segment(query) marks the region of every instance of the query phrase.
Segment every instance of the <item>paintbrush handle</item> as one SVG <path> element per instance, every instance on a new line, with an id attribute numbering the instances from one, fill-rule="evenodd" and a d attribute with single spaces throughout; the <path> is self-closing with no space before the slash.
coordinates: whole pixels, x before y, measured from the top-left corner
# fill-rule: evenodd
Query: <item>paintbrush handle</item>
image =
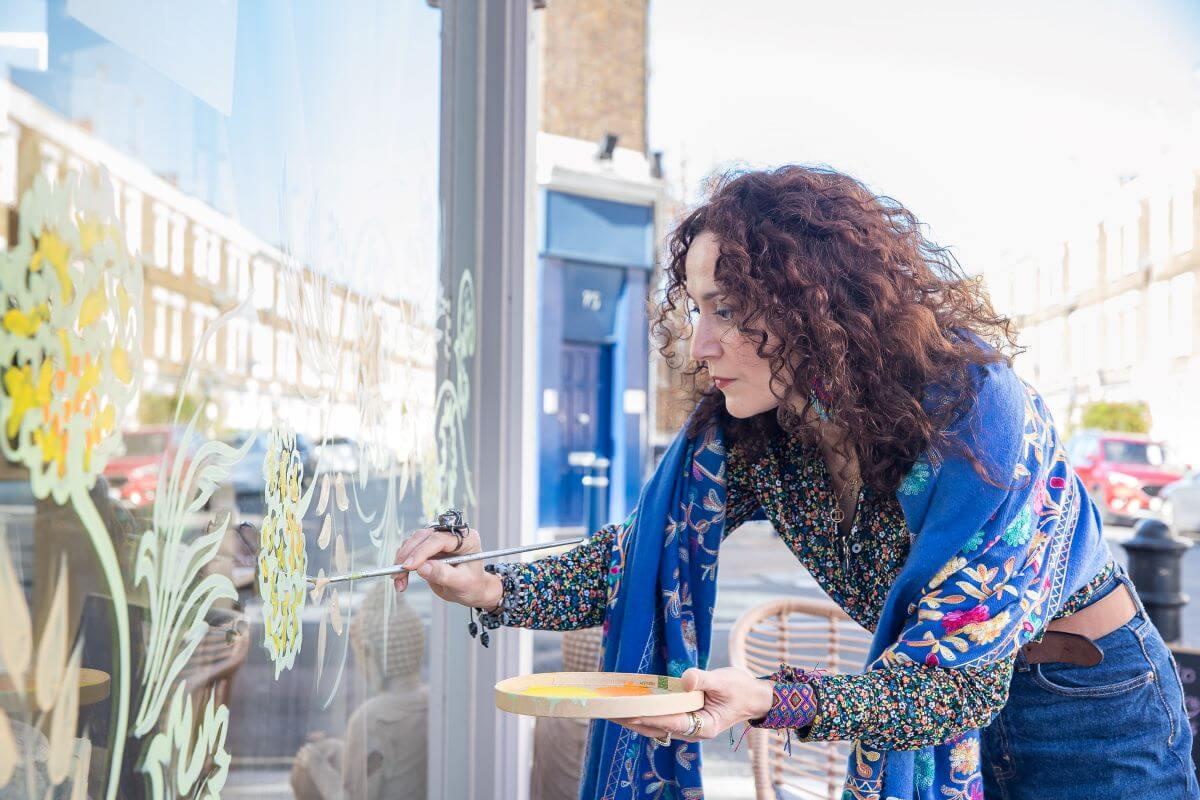
<path id="1" fill-rule="evenodd" d="M 438 559 L 435 559 L 449 565 L 455 565 L 546 549 L 575 545 L 586 541 L 588 537 L 579 537 L 571 539 L 506 548 Z M 342 575 L 326 577 L 322 579 L 325 584 L 393 575 L 411 571 L 403 565 L 391 565 L 391 566 L 359 571 Z M 310 576 L 306 580 L 310 583 L 314 583 L 318 580 Z"/>

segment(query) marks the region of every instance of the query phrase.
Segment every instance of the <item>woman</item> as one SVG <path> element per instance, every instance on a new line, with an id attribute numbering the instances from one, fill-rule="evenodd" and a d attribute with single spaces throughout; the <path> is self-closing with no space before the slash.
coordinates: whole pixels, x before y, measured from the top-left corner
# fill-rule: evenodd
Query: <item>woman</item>
<path id="1" fill-rule="evenodd" d="M 396 553 L 445 599 L 483 610 L 483 625 L 562 629 L 605 625 L 605 670 L 674 674 L 707 695 L 699 713 L 593 724 L 580 797 L 634 798 L 667 786 L 679 797 L 702 797 L 696 744 L 741 723 L 789 730 L 806 740 L 854 740 L 844 798 L 1198 798 L 1180 684 L 1171 657 L 1101 536 L 1099 514 L 1076 477 L 1041 397 L 1014 375 L 1005 352 L 1016 348 L 1009 321 L 993 311 L 979 282 L 963 275 L 949 253 L 926 240 L 911 212 L 833 170 L 793 166 L 729 178 L 672 233 L 667 288 L 655 326 L 669 359 L 675 342 L 688 337 L 698 389 L 696 409 L 644 489 L 634 514 L 567 554 L 529 564 L 450 567 L 429 559 L 479 549 L 479 537 L 419 531 Z M 706 671 L 719 549 L 725 536 L 761 509 L 828 595 L 875 636 L 866 670 L 860 675 L 827 675 L 787 665 L 763 681 L 735 668 Z M 686 301 L 690 314 L 680 327 L 676 311 Z"/>

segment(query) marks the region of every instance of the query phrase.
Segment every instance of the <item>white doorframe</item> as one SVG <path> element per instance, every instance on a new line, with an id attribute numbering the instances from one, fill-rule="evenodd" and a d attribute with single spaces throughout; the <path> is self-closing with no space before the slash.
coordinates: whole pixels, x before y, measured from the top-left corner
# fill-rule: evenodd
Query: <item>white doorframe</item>
<path id="1" fill-rule="evenodd" d="M 531 252 L 533 130 L 536 122 L 530 0 L 442 0 L 441 125 L 440 142 L 441 274 L 444 287 L 456 289 L 464 272 L 472 272 L 475 289 L 476 350 L 472 365 L 466 449 L 476 503 L 466 508 L 487 549 L 513 546 L 532 539 L 536 526 L 535 325 L 537 297 Z M 467 636 L 467 610 L 434 601 L 430 638 L 429 800 L 450 800 L 527 797 L 532 729 L 527 720 L 497 711 L 492 688 L 499 679 L 531 670 L 531 639 L 527 632 L 505 629 L 494 632 L 489 650 Z"/>

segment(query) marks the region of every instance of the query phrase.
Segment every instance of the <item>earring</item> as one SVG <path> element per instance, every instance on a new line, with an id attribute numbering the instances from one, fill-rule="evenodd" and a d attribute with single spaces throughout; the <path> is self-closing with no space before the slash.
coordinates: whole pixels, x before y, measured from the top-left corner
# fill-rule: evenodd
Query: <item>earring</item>
<path id="1" fill-rule="evenodd" d="M 826 422 L 831 419 L 831 415 L 822 403 L 815 392 L 810 392 L 810 405 L 819 420 Z"/>
<path id="2" fill-rule="evenodd" d="M 810 406 L 819 419 L 826 422 L 832 418 L 832 413 L 828 410 L 829 396 L 822 383 L 819 378 L 813 378 L 811 382 L 810 399 Z"/>

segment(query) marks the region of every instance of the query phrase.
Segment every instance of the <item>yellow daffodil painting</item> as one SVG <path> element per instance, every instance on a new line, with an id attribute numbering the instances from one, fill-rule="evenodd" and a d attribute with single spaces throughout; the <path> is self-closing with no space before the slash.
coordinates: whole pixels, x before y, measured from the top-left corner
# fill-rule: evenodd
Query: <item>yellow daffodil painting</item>
<path id="1" fill-rule="evenodd" d="M 18 244 L 0 260 L 0 277 L 7 308 L 0 320 L 0 366 L 3 370 L 0 392 L 0 414 L 6 433 L 2 440 L 5 457 L 29 467 L 35 494 L 62 503 L 92 486 L 110 457 L 122 447 L 118 421 L 140 382 L 141 363 L 139 343 L 143 272 L 130 256 L 112 208 L 112 189 L 76 175 L 59 187 L 52 187 L 40 175 L 21 201 Z"/>
<path id="2" fill-rule="evenodd" d="M 310 498 L 301 494 L 304 468 L 297 446 L 294 432 L 277 427 L 270 431 L 263 467 L 266 513 L 262 522 L 258 582 L 263 607 L 266 647 L 275 666 L 275 676 L 292 667 L 302 639 L 301 615 L 305 602 L 307 558 L 301 521 Z"/>
<path id="3" fill-rule="evenodd" d="M 90 538 L 112 602 L 116 641 L 113 683 L 114 727 L 109 731 L 110 754 L 109 798 L 115 796 L 128 724 L 130 680 L 129 637 L 125 590 L 112 540 L 89 493 L 108 460 L 122 449 L 121 426 L 126 406 L 137 392 L 141 376 L 142 270 L 129 252 L 113 206 L 113 189 L 104 173 L 74 173 L 53 186 L 40 174 L 21 198 L 16 246 L 0 255 L 0 291 L 5 296 L 0 325 L 0 420 L 5 428 L 0 444 L 7 460 L 27 467 L 34 496 L 72 507 Z"/>

